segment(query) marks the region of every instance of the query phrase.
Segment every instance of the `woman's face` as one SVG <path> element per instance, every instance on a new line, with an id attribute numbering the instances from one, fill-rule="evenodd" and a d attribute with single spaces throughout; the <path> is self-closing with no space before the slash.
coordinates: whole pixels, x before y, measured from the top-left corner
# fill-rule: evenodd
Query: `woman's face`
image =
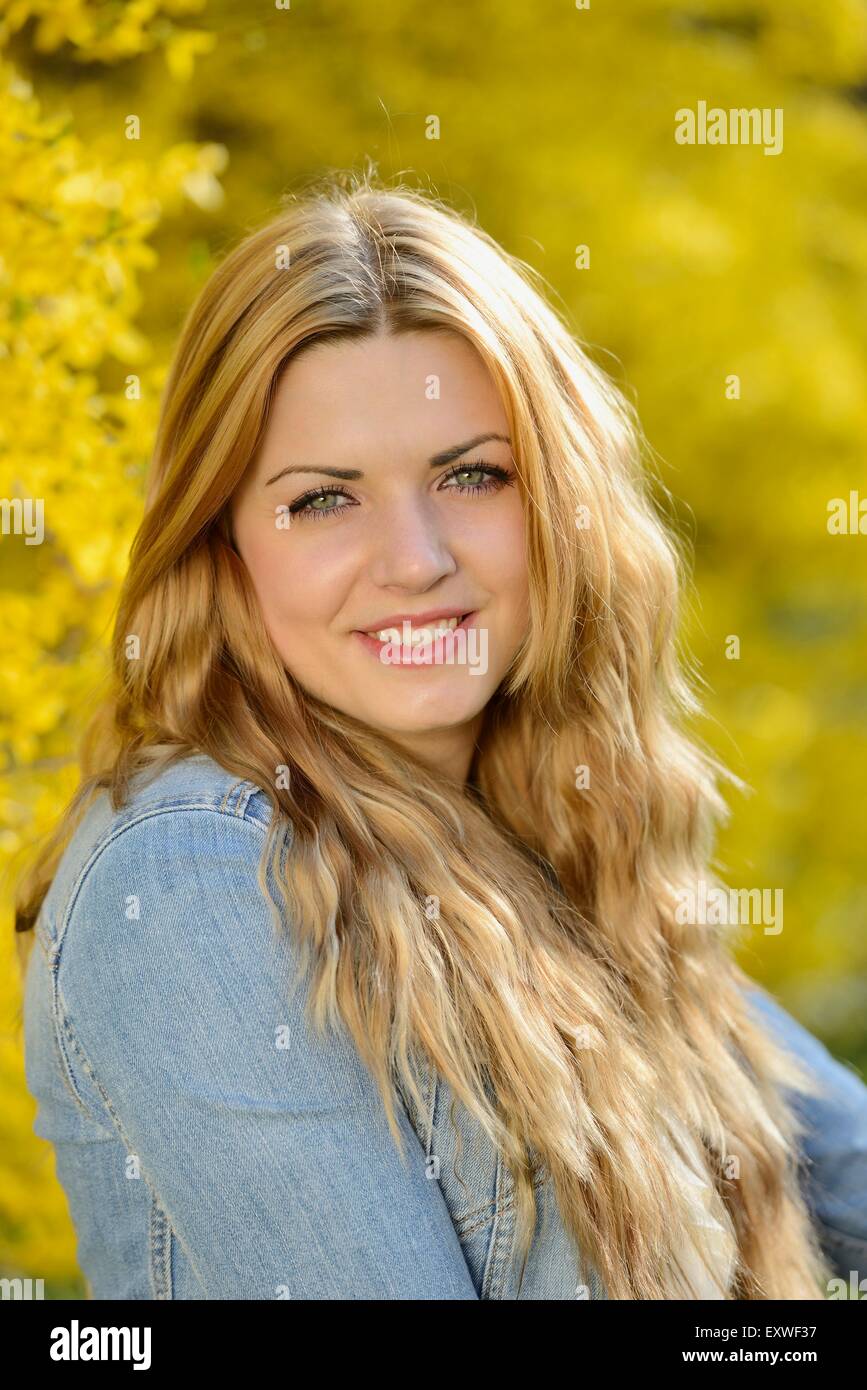
<path id="1" fill-rule="evenodd" d="M 409 746 L 423 759 L 464 780 L 485 707 L 503 678 L 526 632 L 529 614 L 523 512 L 504 410 L 484 363 L 470 343 L 454 332 L 419 332 L 316 344 L 291 361 L 279 382 L 262 445 L 231 503 L 234 539 L 255 587 L 268 631 L 287 668 L 310 694 Z"/>

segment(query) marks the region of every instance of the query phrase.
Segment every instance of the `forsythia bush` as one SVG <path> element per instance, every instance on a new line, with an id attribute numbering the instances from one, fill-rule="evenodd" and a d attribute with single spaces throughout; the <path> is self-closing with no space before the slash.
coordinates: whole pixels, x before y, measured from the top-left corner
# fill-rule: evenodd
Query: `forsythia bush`
<path id="1" fill-rule="evenodd" d="M 706 679 L 709 718 L 698 731 L 756 792 L 733 800 L 733 820 L 721 838 L 717 867 L 733 888 L 782 888 L 786 926 L 779 936 L 746 931 L 741 962 L 844 1058 L 867 1066 L 867 899 L 861 807 L 867 751 L 865 535 L 828 533 L 828 502 L 867 494 L 867 102 L 867 0 L 629 0 L 580 8 L 569 0 L 474 0 L 474 4 L 341 0 L 0 0 L 0 498 L 43 498 L 45 542 L 0 534 L 0 872 L 51 824 L 76 781 L 75 742 L 101 674 L 115 597 L 137 521 L 166 362 L 181 319 L 219 249 L 276 210 L 282 193 L 313 174 L 374 160 L 383 176 L 414 174 L 542 272 L 580 337 L 636 404 L 681 526 L 696 541 L 695 592 L 685 635 Z M 35 1138 L 21 1064 L 20 995 L 7 893 L 0 909 L 0 1271 L 50 1278 L 54 1292 L 77 1278 L 72 1237 L 47 1146 Z M 675 143 L 676 111 L 697 106 L 762 109 L 784 115 L 781 150 Z M 142 116 L 142 141 L 126 139 L 129 113 Z M 220 177 L 231 154 L 225 201 Z"/>
<path id="2" fill-rule="evenodd" d="M 0 496 L 42 502 L 45 532 L 43 544 L 28 545 L 23 535 L 0 535 L 0 670 L 0 864 L 5 868 L 0 949 L 3 1026 L 0 1053 L 0 1274 L 25 1266 L 41 1277 L 70 1278 L 75 1267 L 69 1240 L 59 1243 L 56 1231 L 68 1229 L 46 1146 L 31 1134 L 33 1106 L 22 1084 L 18 974 L 13 959 L 9 886 L 23 844 L 50 827 L 75 784 L 74 739 L 102 671 L 112 606 L 141 509 L 142 477 L 155 424 L 164 369 L 135 323 L 141 304 L 140 276 L 158 261 L 150 242 L 156 228 L 188 200 L 206 209 L 219 205 L 226 150 L 218 144 L 177 143 L 154 164 L 140 156 L 118 120 L 115 159 L 96 162 L 75 134 L 67 116 L 44 111 L 31 85 L 4 57 L 0 46 L 0 377 Z M 119 5 L 20 0 L 6 10 L 0 30 L 0 45 L 30 16 L 38 18 L 34 42 L 44 51 L 67 41 L 84 57 L 110 62 L 165 44 L 170 72 L 185 77 L 191 56 L 209 48 L 210 34 L 177 32 L 164 18 L 201 7 L 187 0 Z"/>
<path id="3" fill-rule="evenodd" d="M 204 8 L 205 0 L 10 0 L 2 21 L 6 35 L 13 33 L 31 19 L 37 20 L 32 43 L 38 52 L 51 52 L 68 42 L 82 62 L 110 62 L 135 56 L 162 47 L 170 70 L 175 76 L 185 78 L 191 75 L 194 57 L 212 50 L 216 36 L 209 32 L 179 28 L 173 21 L 177 17 L 199 12 Z"/>

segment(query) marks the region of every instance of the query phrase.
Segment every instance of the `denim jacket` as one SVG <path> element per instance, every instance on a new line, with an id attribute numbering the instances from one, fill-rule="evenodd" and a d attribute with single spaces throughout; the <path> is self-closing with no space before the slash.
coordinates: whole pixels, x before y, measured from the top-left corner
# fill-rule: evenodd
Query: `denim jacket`
<path id="1" fill-rule="evenodd" d="M 604 1299 L 601 1280 L 567 1235 L 545 1170 L 537 1179 L 537 1226 L 521 1280 L 510 1174 L 485 1133 L 428 1068 L 421 1109 L 408 1099 L 397 1111 L 406 1151 L 403 1161 L 390 1133 L 379 1093 L 348 1033 L 321 1035 L 308 1029 L 300 997 L 291 998 L 298 957 L 288 930 L 278 934 L 256 878 L 271 811 L 265 792 L 196 754 L 147 779 L 136 777 L 126 806 L 113 813 L 103 792 L 89 808 L 67 848 L 40 913 L 25 983 L 24 1032 L 27 1085 L 38 1102 L 35 1132 L 51 1142 L 77 1236 L 79 1266 L 95 1299 Z M 803 1163 L 803 1187 L 835 1274 L 867 1276 L 867 1087 L 768 996 L 755 989 L 755 1007 L 784 1043 L 816 1069 L 826 1088 L 824 1098 L 799 1101 L 811 1126 Z"/>

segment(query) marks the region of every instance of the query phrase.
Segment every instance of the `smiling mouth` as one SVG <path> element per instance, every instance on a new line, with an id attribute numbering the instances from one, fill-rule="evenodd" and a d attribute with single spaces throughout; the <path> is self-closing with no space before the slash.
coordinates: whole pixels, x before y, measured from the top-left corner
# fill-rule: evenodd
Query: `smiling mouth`
<path id="1" fill-rule="evenodd" d="M 437 643 L 442 644 L 448 651 L 455 634 L 460 630 L 467 630 L 475 618 L 477 610 L 470 610 L 459 618 L 434 620 L 411 630 L 411 641 L 406 645 L 402 629 L 396 626 L 369 632 L 357 629 L 354 634 L 367 649 L 379 660 L 383 651 L 391 644 L 396 648 L 393 659 L 386 664 L 398 669 L 428 669 L 427 665 L 420 667 L 412 663 L 412 654 Z"/>
<path id="2" fill-rule="evenodd" d="M 469 611 L 458 617 L 437 619 L 410 629 L 408 642 L 405 642 L 404 624 L 396 625 L 381 629 L 362 632 L 361 635 L 383 644 L 388 643 L 397 643 L 413 647 L 423 645 L 454 631 L 465 623 L 473 611 Z"/>

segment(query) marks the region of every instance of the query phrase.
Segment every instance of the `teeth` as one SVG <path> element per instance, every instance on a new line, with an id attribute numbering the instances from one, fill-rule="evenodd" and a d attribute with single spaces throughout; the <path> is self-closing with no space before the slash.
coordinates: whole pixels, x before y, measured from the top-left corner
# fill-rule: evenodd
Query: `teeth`
<path id="1" fill-rule="evenodd" d="M 455 630 L 461 620 L 458 616 L 445 620 L 436 620 L 435 626 L 411 629 L 410 645 L 419 646 L 433 641 L 437 636 Z M 393 627 L 372 633 L 379 641 L 390 643 L 401 643 L 403 634 L 401 629 Z"/>

